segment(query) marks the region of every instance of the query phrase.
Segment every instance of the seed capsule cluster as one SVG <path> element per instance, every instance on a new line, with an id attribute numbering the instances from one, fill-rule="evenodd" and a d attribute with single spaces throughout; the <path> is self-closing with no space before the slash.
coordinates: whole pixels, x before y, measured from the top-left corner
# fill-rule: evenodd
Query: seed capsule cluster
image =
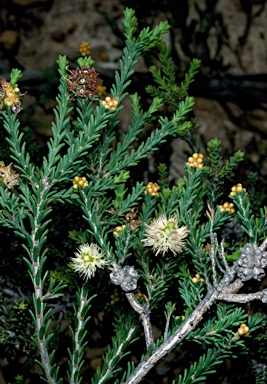
<path id="1" fill-rule="evenodd" d="M 197 167 L 195 168 L 199 169 L 203 168 L 204 164 L 203 163 L 203 154 L 199 153 L 195 153 L 190 157 L 188 159 L 187 165 L 191 167 Z"/>
<path id="2" fill-rule="evenodd" d="M 243 191 L 241 190 L 246 191 L 246 189 L 244 188 L 242 188 L 242 184 L 240 183 L 238 183 L 238 184 L 232 187 L 231 190 L 230 195 L 233 196 L 237 193 L 241 193 Z"/>
<path id="3" fill-rule="evenodd" d="M 78 191 L 78 187 L 82 188 L 83 190 L 87 185 L 88 187 L 88 182 L 86 178 L 87 177 L 83 177 L 75 176 L 73 180 L 73 188 L 75 192 Z"/>
<path id="4" fill-rule="evenodd" d="M 84 67 L 83 68 L 77 67 L 78 68 L 69 71 L 69 75 L 67 81 L 68 89 L 72 92 L 71 99 L 74 100 L 78 97 L 82 97 L 82 98 L 86 97 L 91 100 L 95 98 L 97 87 L 98 79 L 98 75 L 94 68 Z"/>
<path id="5" fill-rule="evenodd" d="M 238 335 L 241 336 L 248 336 L 249 334 L 249 327 L 245 324 L 241 324 L 239 328 L 238 329 Z"/>
<path id="6" fill-rule="evenodd" d="M 135 290 L 137 287 L 137 282 L 140 276 L 133 266 L 129 266 L 127 265 L 122 268 L 122 267 L 117 264 L 113 263 L 112 267 L 110 268 L 111 272 L 109 276 L 111 281 L 114 285 L 120 285 L 123 291 L 128 292 Z"/>
<path id="7" fill-rule="evenodd" d="M 146 195 L 148 193 L 153 196 L 157 196 L 159 193 L 160 187 L 157 183 L 149 182 L 147 185 L 145 192 Z"/>
<path id="8" fill-rule="evenodd" d="M 231 203 L 225 202 L 223 205 L 219 205 L 220 212 L 229 211 L 230 213 L 234 213 L 235 212 L 234 205 L 235 204 Z"/>
<path id="9" fill-rule="evenodd" d="M 21 93 L 20 95 L 20 90 L 16 84 L 14 87 L 8 82 L 4 79 L 0 79 L 0 110 L 4 109 L 6 106 L 11 108 L 12 112 L 17 113 L 20 111 L 21 104 L 20 99 Z"/>
<path id="10" fill-rule="evenodd" d="M 239 258 L 235 264 L 235 268 L 238 276 L 242 281 L 246 281 L 251 279 L 255 279 L 259 281 L 266 275 L 264 269 L 267 264 L 267 252 L 263 250 L 254 243 L 247 243 L 245 246 L 240 248 L 240 252 L 241 254 Z"/>

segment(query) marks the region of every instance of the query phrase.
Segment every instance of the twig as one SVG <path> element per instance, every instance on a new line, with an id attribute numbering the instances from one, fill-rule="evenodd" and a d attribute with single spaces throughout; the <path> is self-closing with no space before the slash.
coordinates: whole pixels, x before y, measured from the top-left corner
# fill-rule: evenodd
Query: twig
<path id="1" fill-rule="evenodd" d="M 114 368 L 113 361 L 117 359 L 117 355 L 118 356 L 122 353 L 122 349 L 125 343 L 129 340 L 130 340 L 132 335 L 136 328 L 137 327 L 131 327 L 125 340 L 125 341 L 120 344 L 116 352 L 112 358 L 109 362 L 109 365 L 107 371 L 101 378 L 98 382 L 98 384 L 104 383 L 105 381 L 105 380 L 112 371 Z"/>
<path id="2" fill-rule="evenodd" d="M 219 293 L 218 296 L 218 300 L 223 300 L 229 302 L 242 303 L 246 303 L 255 300 L 262 300 L 265 302 L 267 299 L 267 289 L 264 289 L 264 290 L 253 293 L 247 294 L 239 294 Z"/>
<path id="3" fill-rule="evenodd" d="M 214 209 L 211 208 L 209 204 L 208 207 L 209 213 L 207 210 L 206 213 L 210 220 L 210 237 L 211 243 L 210 256 L 212 268 L 213 276 L 213 285 L 216 285 L 217 283 L 217 277 L 215 259 L 215 235 L 213 232 L 213 223 L 214 213 Z"/>
<path id="4" fill-rule="evenodd" d="M 143 325 L 147 349 L 152 345 L 154 350 L 155 346 L 154 340 L 153 338 L 152 327 L 149 314 L 149 305 L 148 301 L 143 307 L 138 301 L 133 293 L 126 293 L 126 296 L 130 304 L 135 311 L 140 315 L 142 322 Z"/>
<path id="5" fill-rule="evenodd" d="M 164 341 L 166 341 L 168 337 L 168 332 L 170 323 L 170 319 L 172 314 L 172 312 L 170 312 L 167 317 L 166 322 L 166 324 L 164 334 Z"/>
<path id="6" fill-rule="evenodd" d="M 78 383 L 78 381 L 76 373 L 80 368 L 79 363 L 82 357 L 81 348 L 81 331 L 83 327 L 84 321 L 84 316 L 82 316 L 82 314 L 87 303 L 88 290 L 87 288 L 86 290 L 84 286 L 81 288 L 80 295 L 80 304 L 77 311 L 76 316 L 77 324 L 75 328 L 74 339 L 74 348 L 72 356 L 71 367 L 70 384 L 74 384 Z"/>

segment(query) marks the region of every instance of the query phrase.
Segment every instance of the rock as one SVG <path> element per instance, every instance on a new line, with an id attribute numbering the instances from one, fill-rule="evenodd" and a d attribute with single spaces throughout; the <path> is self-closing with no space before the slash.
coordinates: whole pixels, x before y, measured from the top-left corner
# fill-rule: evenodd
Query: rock
<path id="1" fill-rule="evenodd" d="M 7 50 L 11 50 L 15 48 L 19 41 L 19 34 L 17 31 L 13 30 L 5 30 L 0 36 L 0 43 L 4 45 L 4 46 Z"/>
<path id="2" fill-rule="evenodd" d="M 56 30 L 51 32 L 51 37 L 54 41 L 59 42 L 63 42 L 65 39 L 65 33 L 63 31 L 59 30 Z"/>
<path id="3" fill-rule="evenodd" d="M 37 3 L 45 2 L 48 0 L 13 0 L 13 4 L 14 3 L 21 6 L 26 6 L 31 5 Z"/>

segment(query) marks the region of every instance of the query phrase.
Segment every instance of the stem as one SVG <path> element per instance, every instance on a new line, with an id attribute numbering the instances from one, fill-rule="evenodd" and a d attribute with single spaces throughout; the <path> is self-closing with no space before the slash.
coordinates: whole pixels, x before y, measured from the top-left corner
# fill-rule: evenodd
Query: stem
<path id="1" fill-rule="evenodd" d="M 112 371 L 114 368 L 113 362 L 116 358 L 116 357 L 122 353 L 123 352 L 121 352 L 124 345 L 129 340 L 130 340 L 132 335 L 136 328 L 137 327 L 131 327 L 125 340 L 125 341 L 120 344 L 115 354 L 111 360 L 109 362 L 109 366 L 107 371 L 101 378 L 98 382 L 98 384 L 104 383 L 105 381 L 105 380 Z"/>
<path id="2" fill-rule="evenodd" d="M 40 198 L 36 205 L 36 215 L 34 218 L 34 228 L 31 233 L 32 244 L 31 253 L 31 258 L 33 270 L 33 279 L 35 299 L 36 304 L 35 308 L 36 322 L 36 330 L 38 343 L 40 348 L 40 352 L 41 360 L 44 370 L 44 372 L 49 383 L 53 384 L 56 383 L 55 379 L 50 375 L 51 369 L 51 365 L 46 345 L 46 337 L 45 332 L 41 340 L 40 335 L 41 329 L 45 328 L 44 317 L 44 299 L 42 282 L 41 271 L 39 274 L 40 264 L 41 260 L 39 254 L 40 253 L 39 246 L 40 241 L 36 237 L 37 232 L 41 225 L 42 224 L 38 224 L 38 219 L 40 215 L 40 207 L 43 205 L 44 201 L 43 197 L 45 192 L 49 187 L 46 179 L 43 179 L 42 186 L 43 184 L 43 189 L 40 193 Z M 38 250 L 37 258 L 35 255 L 35 250 Z M 40 304 L 40 309 L 38 312 L 38 301 Z M 37 280 L 37 275 L 38 277 L 38 283 Z M 42 206 L 42 211 L 44 208 Z"/>
<path id="3" fill-rule="evenodd" d="M 168 332 L 170 323 L 170 319 L 172 314 L 172 311 L 168 316 L 166 322 L 166 324 L 164 334 L 164 341 L 166 341 L 168 337 Z"/>
<path id="4" fill-rule="evenodd" d="M 216 285 L 217 283 L 217 277 L 215 259 L 215 236 L 213 232 L 213 218 L 211 218 L 210 221 L 210 237 L 211 243 L 210 256 L 212 268 L 213 276 L 213 285 Z"/>
<path id="5" fill-rule="evenodd" d="M 94 233 L 95 238 L 98 242 L 102 251 L 106 254 L 108 258 L 112 260 L 112 255 L 110 250 L 106 242 L 101 235 L 100 231 L 98 229 L 97 224 L 95 220 L 93 220 L 93 216 L 91 210 L 90 211 L 88 207 L 90 207 L 90 202 L 88 199 L 88 197 L 83 190 L 81 192 L 83 197 L 83 201 L 82 203 L 84 206 L 84 211 L 87 215 L 87 219 Z"/>
<path id="6" fill-rule="evenodd" d="M 75 378 L 75 376 L 76 372 L 80 370 L 80 363 L 83 354 L 80 352 L 81 348 L 81 341 L 79 338 L 84 322 L 84 317 L 82 317 L 82 313 L 84 308 L 87 303 L 88 291 L 89 290 L 84 288 L 83 286 L 80 292 L 80 304 L 78 308 L 78 310 L 76 314 L 77 322 L 77 328 L 76 326 L 75 331 L 74 338 L 75 348 L 72 355 L 72 369 L 70 379 L 70 384 L 79 384 L 79 380 L 78 373 Z"/>
<path id="7" fill-rule="evenodd" d="M 218 294 L 218 300 L 223 300 L 229 302 L 242 303 L 246 303 L 255 300 L 261 300 L 265 297 L 267 300 L 267 289 L 264 289 L 264 290 L 253 293 L 247 294 L 228 294 L 222 293 Z"/>
<path id="8" fill-rule="evenodd" d="M 144 330 L 145 338 L 146 342 L 146 346 L 147 350 L 152 344 L 154 350 L 155 346 L 154 340 L 153 338 L 152 327 L 149 314 L 149 303 L 146 303 L 144 307 L 138 302 L 133 293 L 126 293 L 126 296 L 130 304 L 137 313 L 139 313 L 141 318 Z"/>

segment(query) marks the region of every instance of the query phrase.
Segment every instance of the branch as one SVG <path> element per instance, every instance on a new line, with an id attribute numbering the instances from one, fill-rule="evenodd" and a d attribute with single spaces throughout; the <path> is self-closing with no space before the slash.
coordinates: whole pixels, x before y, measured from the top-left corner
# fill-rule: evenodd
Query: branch
<path id="1" fill-rule="evenodd" d="M 218 294 L 218 300 L 223 300 L 229 302 L 242 303 L 246 303 L 255 300 L 260 300 L 264 302 L 267 302 L 267 289 L 264 289 L 264 290 L 253 293 L 247 294 L 236 294 L 222 293 Z"/>
<path id="2" fill-rule="evenodd" d="M 133 293 L 126 293 L 126 296 L 130 304 L 135 311 L 140 315 L 142 322 L 143 325 L 147 349 L 152 345 L 154 350 L 155 346 L 154 339 L 153 340 L 152 325 L 150 320 L 149 311 L 149 305 L 148 301 L 143 307 L 138 301 Z"/>
<path id="3" fill-rule="evenodd" d="M 208 292 L 206 296 L 189 317 L 175 333 L 164 342 L 156 349 L 151 357 L 147 357 L 138 365 L 134 371 L 124 383 L 125 384 L 135 384 L 139 383 L 160 359 L 164 357 L 168 353 L 188 335 L 197 325 L 202 319 L 206 311 L 216 302 L 217 298 L 217 291 L 214 289 Z"/>
<path id="4" fill-rule="evenodd" d="M 266 239 L 259 248 L 256 244 L 246 244 L 241 250 L 241 255 L 238 261 L 233 264 L 224 274 L 219 283 L 216 283 L 216 277 L 214 273 L 215 282 L 214 286 L 209 289 L 204 299 L 199 304 L 189 317 L 181 326 L 177 331 L 159 346 L 150 357 L 146 356 L 143 361 L 139 364 L 129 377 L 123 384 L 138 384 L 161 358 L 172 350 L 176 346 L 183 341 L 188 334 L 199 324 L 207 310 L 218 300 L 224 300 L 230 302 L 235 302 L 244 303 L 258 299 L 266 303 L 267 301 L 267 289 L 260 292 L 249 294 L 235 294 L 231 292 L 237 291 L 243 286 L 243 282 L 251 278 L 260 279 L 262 276 L 262 269 L 267 263 L 267 256 L 264 250 L 267 244 Z M 235 280 L 237 274 L 239 278 Z"/>

